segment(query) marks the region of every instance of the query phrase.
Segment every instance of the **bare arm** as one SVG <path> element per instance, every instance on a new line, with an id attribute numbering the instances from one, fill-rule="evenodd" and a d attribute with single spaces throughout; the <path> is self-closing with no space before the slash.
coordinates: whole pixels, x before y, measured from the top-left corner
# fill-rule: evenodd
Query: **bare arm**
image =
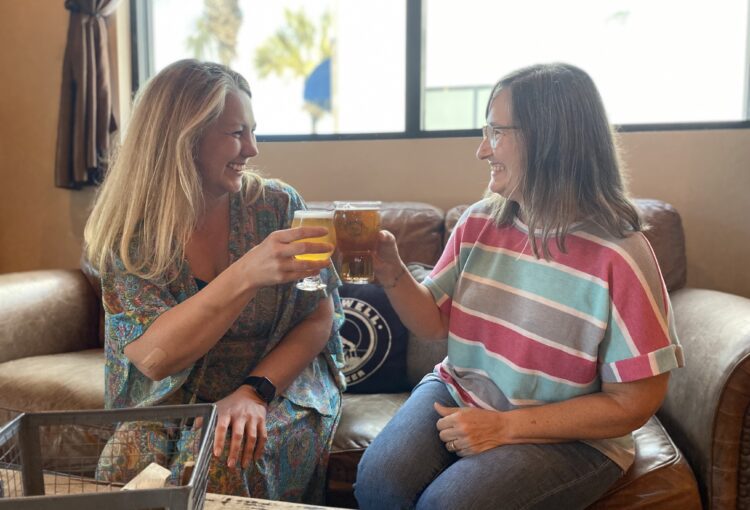
<path id="1" fill-rule="evenodd" d="M 291 330 L 287 334 L 276 347 L 263 358 L 253 370 L 250 375 L 261 375 L 270 379 L 275 384 L 278 393 L 283 391 L 312 361 L 323 350 L 331 335 L 333 320 L 334 308 L 332 299 L 328 297 L 319 301 L 316 310 Z"/>
<path id="2" fill-rule="evenodd" d="M 329 297 L 320 301 L 315 311 L 287 333 L 275 348 L 264 357 L 250 374 L 266 377 L 273 382 L 279 392 L 283 391 L 324 348 L 331 334 L 334 309 L 332 299 Z M 252 459 L 258 459 L 262 454 L 267 437 L 266 426 L 266 404 L 251 387 L 243 385 L 217 403 L 219 417 L 217 423 L 215 434 L 214 455 L 219 457 L 224 449 L 227 430 L 232 431 L 227 460 L 227 465 L 233 468 L 240 459 L 243 467 L 247 467 Z"/>
<path id="3" fill-rule="evenodd" d="M 375 274 L 385 290 L 391 304 L 406 327 L 416 335 L 425 339 L 442 339 L 446 337 L 448 332 L 448 317 L 444 316 L 438 307 L 428 289 L 415 280 L 405 266 L 398 253 L 394 236 L 389 232 L 381 230 L 377 255 L 375 259 Z"/>
<path id="4" fill-rule="evenodd" d="M 669 374 L 667 373 L 632 382 L 603 384 L 602 391 L 561 402 L 523 408 L 506 412 L 469 408 L 449 408 L 436 404 L 436 409 L 442 417 L 437 423 L 441 439 L 447 443 L 452 441 L 459 455 L 472 455 L 503 444 L 563 442 L 573 440 L 610 438 L 625 435 L 643 425 L 659 409 L 667 390 Z"/>
<path id="5" fill-rule="evenodd" d="M 302 261 L 294 259 L 294 255 L 305 252 L 325 252 L 330 246 L 319 243 L 293 243 L 292 241 L 322 234 L 326 230 L 318 227 L 304 227 L 293 229 L 276 231 L 221 273 L 200 292 L 160 315 L 141 337 L 126 346 L 123 352 L 143 374 L 156 381 L 185 369 L 210 350 L 224 334 L 261 287 L 292 281 L 315 274 L 328 265 L 327 261 Z"/>

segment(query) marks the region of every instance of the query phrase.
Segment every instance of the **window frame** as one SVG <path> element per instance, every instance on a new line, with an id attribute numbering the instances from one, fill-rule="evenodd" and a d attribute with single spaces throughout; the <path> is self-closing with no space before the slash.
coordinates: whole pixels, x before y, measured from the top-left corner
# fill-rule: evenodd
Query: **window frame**
<path id="1" fill-rule="evenodd" d="M 424 61 L 422 57 L 424 42 L 424 11 L 422 7 L 422 0 L 406 0 L 406 31 L 405 130 L 397 132 L 369 133 L 266 135 L 258 135 L 258 141 L 327 141 L 360 140 L 411 139 L 457 137 L 474 137 L 481 136 L 481 129 L 435 130 L 424 130 L 420 127 L 423 116 L 423 91 Z M 134 93 L 140 86 L 141 76 L 153 75 L 153 64 L 149 49 L 151 45 L 153 28 L 151 17 L 151 0 L 130 0 L 132 89 Z M 750 7 L 748 13 L 745 54 L 746 67 L 744 83 L 744 108 L 746 119 L 739 121 L 721 121 L 631 124 L 615 124 L 614 129 L 618 132 L 636 132 L 746 129 L 750 128 Z"/>

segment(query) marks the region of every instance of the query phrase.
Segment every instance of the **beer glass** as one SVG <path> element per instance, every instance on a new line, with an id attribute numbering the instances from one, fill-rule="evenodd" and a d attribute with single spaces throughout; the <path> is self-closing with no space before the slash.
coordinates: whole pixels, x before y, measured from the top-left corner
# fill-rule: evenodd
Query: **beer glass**
<path id="1" fill-rule="evenodd" d="M 380 228 L 380 208 L 381 202 L 343 201 L 335 202 L 334 224 L 336 232 L 337 244 L 341 256 L 340 273 L 342 280 L 348 283 L 363 284 L 374 281 L 373 254 L 376 249 L 378 235 Z"/>
<path id="2" fill-rule="evenodd" d="M 328 243 L 333 246 L 336 242 L 335 231 L 333 224 L 333 210 L 319 209 L 313 209 L 309 210 L 295 210 L 293 220 L 292 227 L 311 226 L 319 226 L 326 227 L 328 231 L 327 235 L 319 237 L 302 239 L 294 242 L 313 242 Z M 306 291 L 315 291 L 325 289 L 328 285 L 320 279 L 319 275 L 305 278 L 296 283 L 296 288 Z M 332 252 L 326 253 L 306 253 L 294 256 L 299 260 L 309 260 L 320 261 L 330 258 Z"/>

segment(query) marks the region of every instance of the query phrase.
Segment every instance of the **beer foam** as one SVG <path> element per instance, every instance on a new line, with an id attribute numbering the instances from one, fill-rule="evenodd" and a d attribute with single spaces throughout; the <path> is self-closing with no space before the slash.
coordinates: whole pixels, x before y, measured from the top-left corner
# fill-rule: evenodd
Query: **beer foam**
<path id="1" fill-rule="evenodd" d="M 376 210 L 380 210 L 381 206 L 381 202 L 377 201 L 378 202 L 335 202 L 335 206 L 337 210 L 366 211 Z"/>
<path id="2" fill-rule="evenodd" d="M 294 212 L 294 216 L 299 218 L 316 219 L 333 219 L 334 210 L 298 210 Z"/>

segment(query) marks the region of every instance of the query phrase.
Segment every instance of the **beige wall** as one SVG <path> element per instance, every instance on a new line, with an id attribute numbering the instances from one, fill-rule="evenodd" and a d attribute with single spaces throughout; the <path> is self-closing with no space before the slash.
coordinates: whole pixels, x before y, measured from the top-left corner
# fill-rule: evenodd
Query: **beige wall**
<path id="1" fill-rule="evenodd" d="M 59 0 L 5 0 L 0 7 L 0 66 L 8 77 L 0 83 L 0 210 L 0 273 L 40 268 L 76 266 L 80 250 L 81 231 L 93 194 L 91 190 L 75 192 L 53 188 L 54 148 L 62 61 L 68 17 Z M 622 144 L 631 174 L 631 188 L 635 196 L 659 198 L 673 203 L 682 214 L 688 243 L 689 284 L 738 293 L 750 297 L 750 272 L 744 267 L 750 257 L 750 130 L 719 130 L 623 134 Z M 257 165 L 266 175 L 279 177 L 296 186 L 308 200 L 340 198 L 425 201 L 445 208 L 479 198 L 488 178 L 486 166 L 474 159 L 475 139 L 447 138 L 443 139 L 269 143 L 261 144 Z M 31 2 L 37 4 L 34 17 L 29 16 Z"/>

